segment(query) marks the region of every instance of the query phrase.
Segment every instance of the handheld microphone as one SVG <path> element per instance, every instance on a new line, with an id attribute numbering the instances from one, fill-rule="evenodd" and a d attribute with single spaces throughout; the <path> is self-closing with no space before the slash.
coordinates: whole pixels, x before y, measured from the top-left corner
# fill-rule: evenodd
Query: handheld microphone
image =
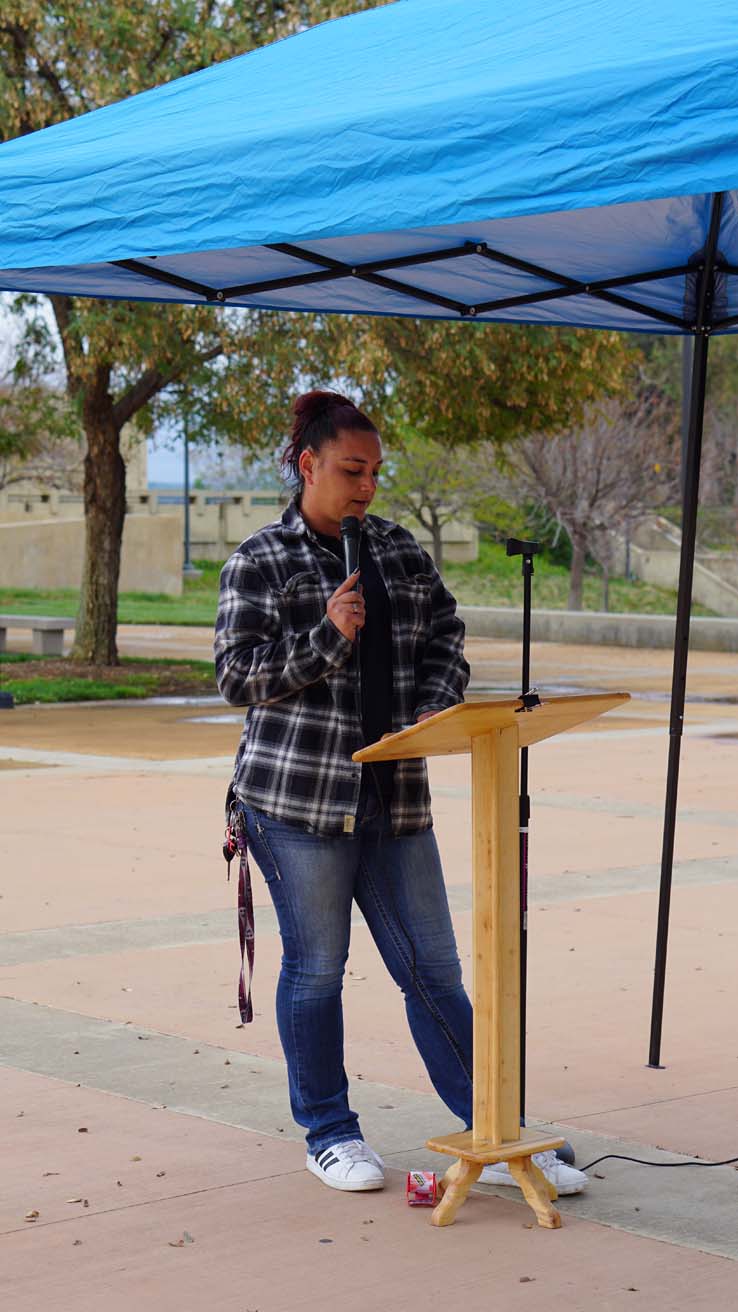
<path id="1" fill-rule="evenodd" d="M 354 573 L 358 567 L 361 531 L 361 524 L 359 518 L 355 516 L 345 516 L 340 522 L 340 530 L 343 546 L 346 577 Z"/>

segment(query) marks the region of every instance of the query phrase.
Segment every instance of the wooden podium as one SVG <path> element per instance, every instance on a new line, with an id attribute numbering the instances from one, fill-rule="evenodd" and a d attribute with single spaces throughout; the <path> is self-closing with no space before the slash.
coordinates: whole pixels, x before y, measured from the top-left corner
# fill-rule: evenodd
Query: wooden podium
<path id="1" fill-rule="evenodd" d="M 473 888 L 473 1129 L 428 1140 L 429 1149 L 456 1158 L 440 1183 L 442 1197 L 431 1217 L 438 1227 L 451 1224 L 485 1164 L 504 1160 L 543 1227 L 558 1228 L 562 1219 L 552 1203 L 557 1193 L 531 1159 L 533 1154 L 558 1147 L 565 1141 L 520 1128 L 520 939 L 518 750 L 592 719 L 630 699 L 626 693 L 545 698 L 533 709 L 525 709 L 520 698 L 466 703 L 449 708 L 357 752 L 352 759 L 369 762 L 472 752 Z"/>

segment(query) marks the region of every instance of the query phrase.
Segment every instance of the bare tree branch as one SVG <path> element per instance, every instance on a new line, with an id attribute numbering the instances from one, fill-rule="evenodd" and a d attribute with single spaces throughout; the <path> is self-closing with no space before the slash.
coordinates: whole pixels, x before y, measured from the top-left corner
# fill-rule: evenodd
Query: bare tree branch
<path id="1" fill-rule="evenodd" d="M 564 527 L 572 543 L 573 557 L 569 604 L 571 609 L 581 609 L 581 589 L 585 555 L 592 554 L 608 570 L 612 560 L 613 535 L 642 521 L 657 506 L 674 496 L 678 477 L 674 446 L 673 407 L 643 391 L 631 405 L 610 399 L 589 411 L 582 426 L 550 437 L 533 435 L 508 448 L 507 496 L 519 504 L 532 501 L 550 520 Z"/>
<path id="2" fill-rule="evenodd" d="M 113 414 L 116 425 L 119 429 L 132 418 L 134 414 L 150 401 L 155 395 L 181 378 L 184 370 L 180 367 L 167 371 L 154 368 L 147 369 L 140 376 L 114 404 Z M 223 352 L 223 346 L 219 344 L 208 351 L 200 354 L 188 367 L 193 373 L 199 366 L 219 357 Z"/>

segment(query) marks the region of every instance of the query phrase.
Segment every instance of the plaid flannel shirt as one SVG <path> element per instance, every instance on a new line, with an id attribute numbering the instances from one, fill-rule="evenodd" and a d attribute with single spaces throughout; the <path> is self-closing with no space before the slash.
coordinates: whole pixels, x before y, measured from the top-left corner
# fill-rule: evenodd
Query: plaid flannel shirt
<path id="1" fill-rule="evenodd" d="M 215 666 L 219 691 L 229 704 L 248 707 L 231 785 L 240 799 L 274 818 L 322 835 L 352 834 L 360 790 L 361 766 L 350 758 L 364 743 L 361 721 L 358 650 L 326 616 L 326 602 L 345 577 L 340 560 L 316 540 L 293 498 L 280 519 L 253 533 L 222 568 L 215 638 Z M 392 613 L 393 685 L 392 730 L 396 731 L 425 711 L 443 709 L 462 701 L 470 670 L 463 656 L 464 626 L 432 560 L 405 528 L 371 514 L 363 520 L 369 548 L 387 589 Z M 391 811 L 392 831 L 397 836 L 422 831 L 432 824 L 426 766 L 423 758 L 397 762 Z"/>

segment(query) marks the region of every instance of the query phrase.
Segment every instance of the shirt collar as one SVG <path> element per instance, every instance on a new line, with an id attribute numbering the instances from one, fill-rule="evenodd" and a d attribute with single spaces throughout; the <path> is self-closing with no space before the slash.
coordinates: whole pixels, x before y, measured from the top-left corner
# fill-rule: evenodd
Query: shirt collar
<path id="1" fill-rule="evenodd" d="M 283 530 L 294 536 L 301 537 L 307 537 L 313 541 L 317 540 L 315 535 L 308 525 L 300 512 L 297 493 L 295 494 L 283 512 L 281 519 Z M 371 537 L 385 537 L 391 530 L 393 526 L 392 522 L 373 515 L 366 515 L 363 522 L 363 530 Z"/>

